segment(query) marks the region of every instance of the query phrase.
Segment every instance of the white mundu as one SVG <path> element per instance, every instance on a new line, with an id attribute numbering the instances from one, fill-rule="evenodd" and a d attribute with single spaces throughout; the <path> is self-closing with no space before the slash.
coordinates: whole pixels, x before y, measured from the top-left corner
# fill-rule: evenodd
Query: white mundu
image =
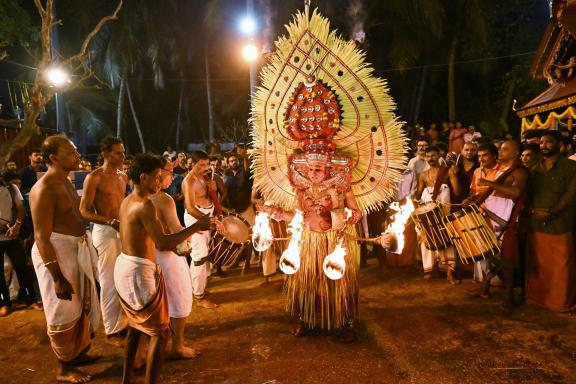
<path id="1" fill-rule="evenodd" d="M 107 335 L 115 334 L 123 330 L 127 327 L 128 323 L 126 316 L 121 306 L 117 292 L 114 283 L 114 269 L 117 258 L 121 251 L 121 246 L 119 234 L 113 227 L 106 225 L 94 224 L 92 233 L 94 246 L 98 253 L 98 272 L 101 289 L 100 294 L 100 301 L 105 331 Z"/>
<path id="2" fill-rule="evenodd" d="M 56 296 L 53 277 L 45 266 L 35 243 L 32 249 L 32 259 L 36 273 L 44 306 L 44 311 L 48 328 L 48 335 L 52 338 L 68 332 L 76 332 L 74 329 L 83 313 L 87 314 L 90 326 L 91 332 L 95 332 L 99 327 L 101 315 L 96 290 L 96 270 L 97 256 L 88 231 L 85 236 L 78 237 L 52 232 L 50 242 L 55 250 L 58 264 L 63 275 L 71 285 L 74 292 L 70 300 L 61 300 Z M 71 349 L 70 345 L 57 346 L 62 350 Z M 81 342 L 72 338 L 69 342 L 74 343 Z M 56 355 L 62 359 L 58 352 L 55 348 Z"/>
<path id="3" fill-rule="evenodd" d="M 430 250 L 426 248 L 423 242 L 421 244 L 421 248 L 423 267 L 424 272 L 431 272 L 437 259 L 439 262 L 439 267 L 442 269 L 448 268 L 449 269 L 454 269 L 455 263 L 455 251 L 453 247 L 449 247 L 441 250 Z M 442 184 L 438 195 L 436 201 L 442 204 L 442 208 L 444 215 L 450 214 L 450 189 L 446 184 Z M 423 191 L 421 199 L 422 202 L 427 202 L 432 201 L 432 195 L 434 188 L 432 187 L 426 187 Z"/>
<path id="4" fill-rule="evenodd" d="M 140 257 L 132 256 L 121 253 L 118 257 L 114 270 L 114 283 L 119 295 L 130 308 L 136 311 L 142 310 L 154 297 L 157 291 L 156 276 L 156 264 L 150 260 Z"/>
<path id="5" fill-rule="evenodd" d="M 192 250 L 190 254 L 192 261 L 190 266 L 193 294 L 195 298 L 199 299 L 203 298 L 208 277 L 210 273 L 211 264 L 205 259 L 208 255 L 209 251 L 210 235 L 210 231 L 197 231 L 191 237 L 191 244 Z M 184 215 L 184 219 L 186 227 L 190 226 L 198 221 L 195 217 L 191 215 L 186 211 Z M 205 208 L 197 206 L 195 207 L 202 213 L 212 216 L 214 210 L 213 206 Z"/>
<path id="6" fill-rule="evenodd" d="M 192 307 L 192 291 L 191 274 L 188 268 L 186 258 L 171 251 L 164 251 L 156 250 L 157 262 L 160 266 L 164 276 L 167 292 L 169 308 L 169 316 L 172 318 L 181 318 L 186 317 L 191 313 Z"/>

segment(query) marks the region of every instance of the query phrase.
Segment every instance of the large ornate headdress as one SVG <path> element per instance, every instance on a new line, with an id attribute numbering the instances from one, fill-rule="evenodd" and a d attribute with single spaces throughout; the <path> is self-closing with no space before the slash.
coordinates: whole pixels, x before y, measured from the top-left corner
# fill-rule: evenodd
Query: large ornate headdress
<path id="1" fill-rule="evenodd" d="M 261 71 L 261 86 L 257 88 L 252 103 L 251 118 L 253 145 L 252 157 L 255 185 L 266 199 L 288 209 L 293 207 L 296 189 L 302 186 L 302 165 L 312 161 L 326 162 L 335 185 L 340 188 L 351 188 L 359 207 L 364 213 L 379 208 L 395 194 L 395 183 L 400 176 L 406 160 L 404 155 L 406 142 L 401 130 L 401 123 L 394 114 L 395 104 L 387 92 L 386 81 L 372 75 L 373 69 L 364 61 L 365 55 L 351 42 L 344 41 L 331 31 L 329 21 L 315 10 L 310 17 L 307 5 L 305 11 L 296 14 L 292 23 L 287 26 L 288 35 L 280 38 L 275 42 L 276 48 L 269 62 Z"/>

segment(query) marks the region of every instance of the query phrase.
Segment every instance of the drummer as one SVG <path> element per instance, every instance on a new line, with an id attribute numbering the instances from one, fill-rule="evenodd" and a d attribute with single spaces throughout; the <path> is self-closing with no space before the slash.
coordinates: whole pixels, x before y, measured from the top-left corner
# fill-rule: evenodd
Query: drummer
<path id="1" fill-rule="evenodd" d="M 191 170 L 186 176 L 182 184 L 182 191 L 184 195 L 185 209 L 184 219 L 186 226 L 190 226 L 205 215 L 213 215 L 215 206 L 212 200 L 210 190 L 214 196 L 217 192 L 217 184 L 209 177 L 211 170 L 208 154 L 203 151 L 195 151 L 191 153 L 194 164 Z M 192 281 L 192 290 L 194 299 L 197 305 L 204 308 L 211 309 L 218 307 L 218 305 L 205 298 L 207 280 L 210 275 L 211 265 L 208 259 L 210 238 L 210 231 L 202 231 L 192 234 L 191 241 L 192 250 L 190 254 L 192 261 L 190 266 Z"/>
<path id="2" fill-rule="evenodd" d="M 426 149 L 426 160 L 429 164 L 430 168 L 419 175 L 417 192 L 415 196 L 420 197 L 420 202 L 438 201 L 442 206 L 442 210 L 445 216 L 450 213 L 450 196 L 452 190 L 452 194 L 458 196 L 460 192 L 460 188 L 457 175 L 458 170 L 456 166 L 449 168 L 441 166 L 439 162 L 439 149 L 433 146 Z M 460 282 L 454 279 L 453 273 L 455 269 L 455 251 L 453 247 L 449 247 L 441 250 L 431 250 L 426 248 L 423 241 L 421 245 L 424 278 L 427 280 L 431 279 L 433 269 L 437 262 L 440 270 L 447 270 L 447 278 L 450 283 L 457 284 Z"/>

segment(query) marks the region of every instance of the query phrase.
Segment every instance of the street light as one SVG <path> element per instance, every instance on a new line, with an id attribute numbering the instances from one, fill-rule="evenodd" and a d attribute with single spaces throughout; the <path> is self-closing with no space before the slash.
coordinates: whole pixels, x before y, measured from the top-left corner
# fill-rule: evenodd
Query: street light
<path id="1" fill-rule="evenodd" d="M 45 78 L 51 86 L 56 88 L 60 88 L 70 83 L 70 77 L 68 73 L 61 68 L 57 67 L 51 67 L 46 70 L 45 74 Z"/>
<path id="2" fill-rule="evenodd" d="M 239 26 L 240 30 L 244 35 L 252 37 L 256 31 L 257 28 L 257 24 L 255 19 L 251 16 L 249 15 L 245 15 L 240 21 Z"/>
<path id="3" fill-rule="evenodd" d="M 249 42 L 243 47 L 242 52 L 242 56 L 247 62 L 251 63 L 257 60 L 259 55 L 259 51 L 255 44 L 253 42 Z"/>

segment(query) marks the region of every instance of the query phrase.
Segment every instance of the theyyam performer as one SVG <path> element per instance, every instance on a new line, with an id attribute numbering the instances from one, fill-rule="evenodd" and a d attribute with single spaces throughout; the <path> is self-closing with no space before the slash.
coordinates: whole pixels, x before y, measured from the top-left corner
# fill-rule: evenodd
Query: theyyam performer
<path id="1" fill-rule="evenodd" d="M 286 282 L 288 309 L 299 322 L 292 332 L 298 337 L 311 328 L 339 331 L 342 342 L 354 339 L 352 325 L 358 317 L 359 291 L 358 277 L 359 251 L 355 226 L 364 213 L 381 208 L 395 194 L 394 187 L 404 167 L 405 139 L 401 132 L 401 124 L 394 115 L 395 104 L 387 92 L 386 81 L 372 76 L 372 69 L 364 62 L 364 55 L 353 42 L 343 41 L 330 27 L 330 22 L 316 11 L 310 12 L 307 4 L 304 12 L 298 12 L 287 27 L 288 35 L 277 39 L 275 51 L 261 73 L 261 85 L 255 92 L 251 117 L 253 144 L 252 158 L 255 186 L 268 204 L 258 207 L 277 220 L 292 221 L 292 239 L 280 262 L 281 269 L 290 274 Z M 302 228 L 297 225 L 301 217 L 303 221 Z"/>

